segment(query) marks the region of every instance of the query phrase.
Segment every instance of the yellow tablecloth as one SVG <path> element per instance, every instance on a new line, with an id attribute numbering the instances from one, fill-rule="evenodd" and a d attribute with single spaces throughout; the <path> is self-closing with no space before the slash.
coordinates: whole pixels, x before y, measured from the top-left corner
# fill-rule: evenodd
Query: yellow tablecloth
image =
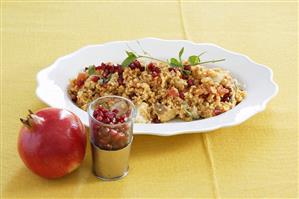
<path id="1" fill-rule="evenodd" d="M 152 3 L 119 1 L 98 3 L 60 2 L 10 2 L 2 2 L 1 80 L 1 197 L 6 198 L 22 197 L 26 198 L 59 197 L 75 198 L 102 197 L 221 197 L 296 197 L 298 184 L 297 149 L 298 112 L 297 39 L 297 2 L 291 2 L 220 2 L 156 2 Z M 198 42 L 211 42 L 231 50 L 247 54 L 256 61 L 272 68 L 274 72 L 274 78 L 280 88 L 279 94 L 269 104 L 266 110 L 238 126 L 227 128 L 204 134 L 193 134 L 168 137 L 146 136 L 135 136 L 130 162 L 130 171 L 128 176 L 120 181 L 106 182 L 100 181 L 91 174 L 91 161 L 89 145 L 86 157 L 80 169 L 68 176 L 58 180 L 45 180 L 33 174 L 24 166 L 17 153 L 16 144 L 20 123 L 18 118 L 25 115 L 28 109 L 36 110 L 46 106 L 35 96 L 36 80 L 36 73 L 53 62 L 57 58 L 88 44 L 99 44 L 107 41 L 136 39 L 149 36 L 170 39 L 188 39 Z"/>

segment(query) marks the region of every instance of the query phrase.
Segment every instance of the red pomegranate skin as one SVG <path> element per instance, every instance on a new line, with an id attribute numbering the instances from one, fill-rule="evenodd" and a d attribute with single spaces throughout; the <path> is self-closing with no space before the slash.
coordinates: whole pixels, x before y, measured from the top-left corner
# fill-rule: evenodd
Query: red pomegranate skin
<path id="1" fill-rule="evenodd" d="M 77 116 L 66 110 L 55 108 L 45 108 L 35 113 L 38 119 L 34 118 L 31 127 L 25 125 L 21 128 L 18 141 L 18 150 L 21 158 L 27 167 L 35 173 L 46 178 L 59 178 L 73 171 L 78 168 L 85 155 L 86 145 L 86 136 L 85 127 Z"/>

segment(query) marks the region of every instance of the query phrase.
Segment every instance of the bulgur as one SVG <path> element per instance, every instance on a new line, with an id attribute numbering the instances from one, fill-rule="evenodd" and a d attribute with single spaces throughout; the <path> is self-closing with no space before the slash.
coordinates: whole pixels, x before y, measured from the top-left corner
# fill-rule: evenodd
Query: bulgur
<path id="1" fill-rule="evenodd" d="M 187 61 L 184 63 L 183 70 L 179 67 L 172 67 L 167 64 L 158 62 L 153 62 L 146 64 L 135 60 L 130 66 L 124 67 L 110 63 L 102 64 L 99 66 L 92 68 L 93 72 L 91 73 L 90 68 L 86 68 L 84 72 L 80 73 L 77 78 L 71 80 L 68 92 L 75 104 L 85 111 L 89 103 L 99 97 L 107 95 L 116 95 L 126 97 L 133 101 L 137 108 L 137 113 L 136 122 L 146 123 L 153 122 L 165 122 L 177 118 L 187 121 L 211 117 L 227 111 L 234 107 L 244 99 L 246 93 L 228 71 L 220 68 L 208 68 L 200 65 L 190 66 Z"/>

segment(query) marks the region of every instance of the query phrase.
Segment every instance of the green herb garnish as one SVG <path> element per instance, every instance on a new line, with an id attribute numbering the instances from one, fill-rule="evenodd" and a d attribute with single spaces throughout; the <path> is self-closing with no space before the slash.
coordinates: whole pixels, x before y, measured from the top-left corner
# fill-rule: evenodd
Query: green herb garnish
<path id="1" fill-rule="evenodd" d="M 90 65 L 88 68 L 88 73 L 89 75 L 93 75 L 95 72 L 95 65 Z"/>
<path id="2" fill-rule="evenodd" d="M 169 64 L 174 67 L 178 67 L 182 66 L 181 62 L 179 61 L 175 58 L 171 58 Z"/>
<path id="3" fill-rule="evenodd" d="M 175 67 L 182 67 L 183 65 L 182 60 L 182 56 L 184 51 L 184 47 L 183 46 L 179 52 L 179 54 L 178 59 L 174 58 L 170 58 L 169 63 L 170 66 Z"/>
<path id="4" fill-rule="evenodd" d="M 137 55 L 136 55 L 132 52 L 126 51 L 126 52 L 128 56 L 122 63 L 121 65 L 124 67 L 125 67 L 129 66 L 132 62 L 138 58 Z"/>
<path id="5" fill-rule="evenodd" d="M 150 56 L 141 46 L 139 42 L 138 44 L 142 50 L 144 55 L 139 55 L 134 51 L 130 48 L 131 51 L 126 51 L 127 57 L 122 63 L 121 65 L 124 67 L 128 67 L 133 61 L 138 59 L 141 58 L 145 58 L 161 62 L 169 65 L 172 67 L 182 67 L 184 66 L 182 58 L 184 51 L 184 47 L 181 48 L 178 55 L 178 59 L 176 58 L 170 58 L 167 62 Z M 226 60 L 224 59 L 212 60 L 201 62 L 200 56 L 204 54 L 206 52 L 204 52 L 198 55 L 193 55 L 189 56 L 188 61 L 191 66 L 200 65 L 198 64 L 214 63 Z"/>
<path id="6" fill-rule="evenodd" d="M 182 65 L 182 55 L 184 51 L 184 46 L 179 52 L 179 60 Z"/>
<path id="7" fill-rule="evenodd" d="M 224 59 L 220 59 L 216 60 L 211 60 L 198 63 L 200 64 L 213 63 L 224 61 L 226 60 Z"/>
<path id="8" fill-rule="evenodd" d="M 200 63 L 200 59 L 199 56 L 195 55 L 193 55 L 189 57 L 188 60 L 188 62 L 191 63 L 189 64 L 193 66 L 199 64 Z"/>
<path id="9" fill-rule="evenodd" d="M 175 67 L 181 67 L 185 64 L 183 64 L 182 56 L 184 52 L 184 48 L 183 46 L 179 52 L 179 56 L 178 59 L 174 58 L 170 58 L 169 63 L 170 66 Z M 206 52 L 204 52 L 198 55 L 193 55 L 189 56 L 188 61 L 191 66 L 197 65 L 202 63 L 200 61 L 200 56 L 204 54 Z"/>

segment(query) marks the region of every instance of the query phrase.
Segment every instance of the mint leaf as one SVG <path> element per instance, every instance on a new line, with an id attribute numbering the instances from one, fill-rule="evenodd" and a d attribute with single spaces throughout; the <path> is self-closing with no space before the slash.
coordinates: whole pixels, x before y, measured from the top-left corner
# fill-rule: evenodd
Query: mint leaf
<path id="1" fill-rule="evenodd" d="M 181 58 L 184 51 L 184 46 L 179 52 L 179 59 L 181 63 L 182 66 L 182 59 Z"/>
<path id="2" fill-rule="evenodd" d="M 182 59 L 182 55 L 184 51 L 184 47 L 183 46 L 179 52 L 179 60 L 178 60 L 175 58 L 171 58 L 169 62 L 170 65 L 174 67 L 182 67 L 183 66 Z"/>
<path id="3" fill-rule="evenodd" d="M 188 60 L 191 66 L 192 65 L 193 66 L 199 64 L 200 63 L 200 59 L 199 56 L 195 55 L 193 55 L 189 57 Z"/>
<path id="4" fill-rule="evenodd" d="M 133 52 L 130 52 L 126 51 L 126 53 L 128 56 L 122 63 L 121 65 L 124 67 L 125 67 L 129 66 L 132 62 L 138 58 Z"/>
<path id="5" fill-rule="evenodd" d="M 127 51 L 126 50 L 126 54 L 130 57 L 130 56 L 134 57 L 133 56 L 137 57 L 133 52 Z"/>
<path id="6" fill-rule="evenodd" d="M 130 65 L 136 58 L 137 57 L 130 56 L 128 57 L 123 61 L 121 65 L 124 67 L 126 67 Z"/>
<path id="7" fill-rule="evenodd" d="M 93 75 L 95 72 L 95 65 L 90 65 L 88 69 L 88 73 L 89 75 Z"/>
<path id="8" fill-rule="evenodd" d="M 170 61 L 169 65 L 170 64 L 171 66 L 178 67 L 183 65 L 176 59 L 174 58 L 171 58 Z"/>

